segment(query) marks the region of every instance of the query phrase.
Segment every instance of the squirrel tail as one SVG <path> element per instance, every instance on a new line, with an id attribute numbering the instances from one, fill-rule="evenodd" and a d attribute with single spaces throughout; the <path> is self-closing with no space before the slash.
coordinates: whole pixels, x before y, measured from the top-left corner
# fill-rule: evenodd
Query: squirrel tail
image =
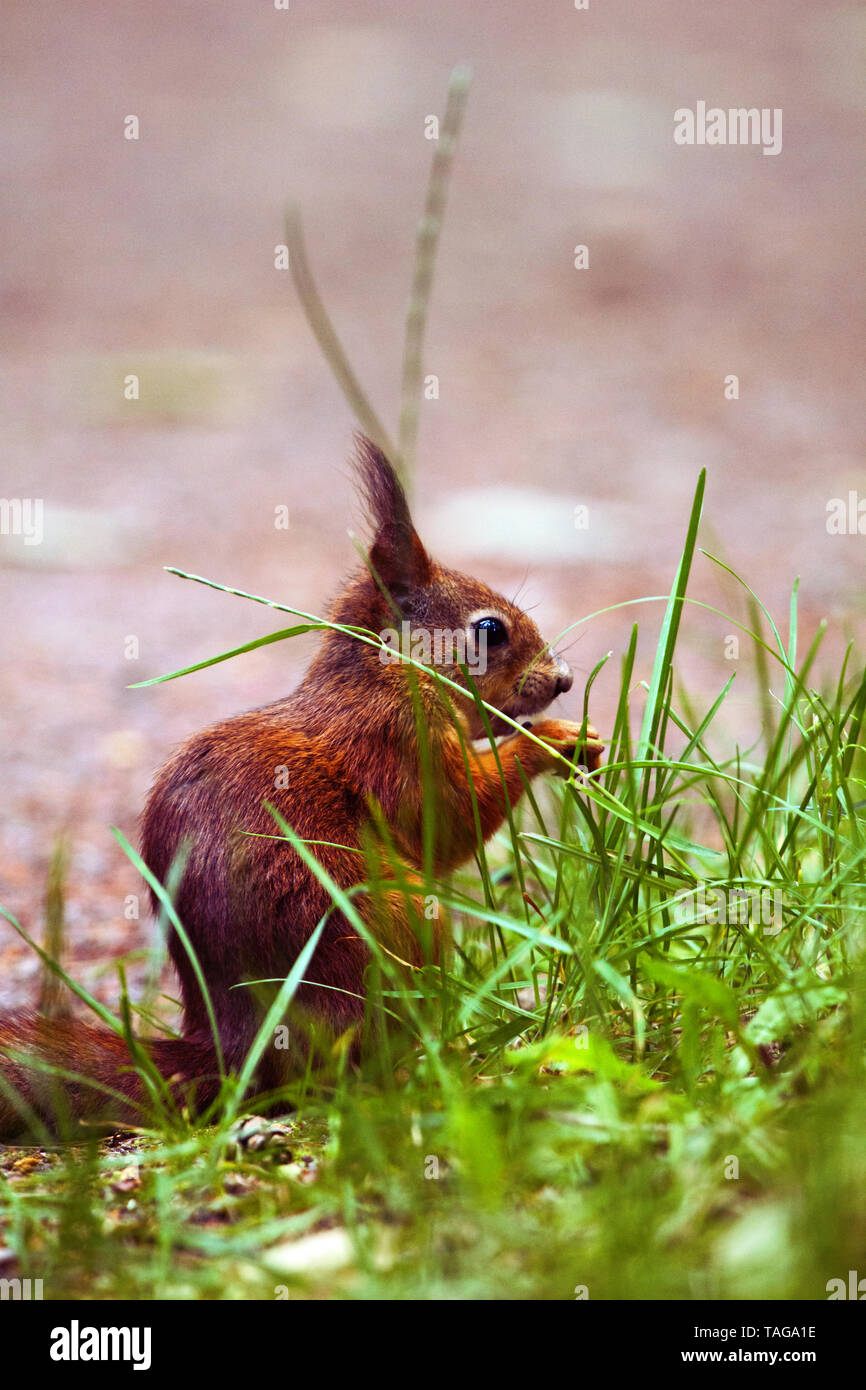
<path id="1" fill-rule="evenodd" d="M 122 1036 L 73 1018 L 49 1019 L 27 1012 L 0 1018 L 0 1138 L 15 1136 L 32 1129 L 34 1116 L 53 1132 L 81 1121 L 100 1121 L 131 1125 L 144 1123 L 152 1108 L 145 1084 Z M 216 1052 L 211 1039 L 152 1039 L 139 1043 L 166 1082 L 175 1102 L 202 1111 L 217 1097 L 220 1085 Z M 52 1072 L 55 1068 L 81 1079 L 70 1079 Z"/>

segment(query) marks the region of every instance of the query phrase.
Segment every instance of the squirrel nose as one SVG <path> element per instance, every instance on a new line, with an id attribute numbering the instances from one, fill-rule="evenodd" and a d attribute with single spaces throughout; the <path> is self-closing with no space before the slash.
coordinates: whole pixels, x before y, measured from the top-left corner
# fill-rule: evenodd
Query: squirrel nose
<path id="1" fill-rule="evenodd" d="M 561 658 L 557 658 L 558 673 L 555 684 L 555 696 L 565 693 L 570 690 L 573 684 L 573 674 L 569 666 Z"/>

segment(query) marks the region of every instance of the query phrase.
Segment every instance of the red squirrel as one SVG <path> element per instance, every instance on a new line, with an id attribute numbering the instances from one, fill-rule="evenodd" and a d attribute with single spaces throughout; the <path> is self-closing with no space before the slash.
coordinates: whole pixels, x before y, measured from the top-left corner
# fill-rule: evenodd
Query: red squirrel
<path id="1" fill-rule="evenodd" d="M 160 769 L 147 800 L 142 821 L 142 858 L 162 884 L 183 844 L 187 854 L 174 902 L 209 988 L 226 1069 L 239 1071 L 263 1017 L 262 996 L 240 982 L 284 978 L 331 903 L 327 891 L 280 832 L 268 806 L 274 807 L 344 891 L 370 876 L 364 850 L 379 815 L 410 876 L 423 872 L 422 751 L 437 795 L 432 867 L 441 874 L 468 860 L 476 847 L 475 807 L 485 841 L 497 830 L 524 790 L 524 779 L 568 768 L 557 754 L 595 770 L 604 748 L 593 728 L 551 718 L 533 724 L 533 740 L 493 714 L 497 748 L 472 742 L 485 736 L 484 722 L 452 650 L 436 668 L 462 688 L 444 687 L 426 670 L 382 657 L 384 649 L 329 627 L 299 688 L 285 699 L 222 721 L 188 739 Z M 485 653 L 472 676 L 480 699 L 520 724 L 536 715 L 573 684 L 569 666 L 551 651 L 528 615 L 477 580 L 441 566 L 428 555 L 413 525 L 405 494 L 392 466 L 378 446 L 359 436 L 355 464 L 374 533 L 367 564 L 346 583 L 328 615 L 333 623 L 381 634 L 400 628 L 412 634 L 465 634 L 470 651 Z M 122 1036 L 75 1019 L 43 1019 L 27 1013 L 0 1020 L 0 1074 L 47 1124 L 52 1122 L 52 1093 L 46 1077 L 15 1054 L 34 1055 L 122 1094 L 125 1106 L 84 1083 L 63 1082 L 62 1107 L 74 1119 L 135 1122 L 143 1117 L 144 1091 Z M 363 1020 L 368 946 L 342 915 L 333 911 L 294 999 L 295 1014 L 336 1038 Z M 168 947 L 182 987 L 182 1037 L 142 1042 L 177 1098 L 200 1112 L 220 1090 L 216 1055 L 203 996 L 185 947 L 172 929 Z M 423 959 L 406 892 L 357 895 L 353 902 L 376 939 L 411 967 Z M 258 1091 L 277 1088 L 297 1065 L 297 1053 L 268 1047 L 255 1079 Z M 21 1115 L 0 1085 L 0 1136 L 21 1131 Z"/>

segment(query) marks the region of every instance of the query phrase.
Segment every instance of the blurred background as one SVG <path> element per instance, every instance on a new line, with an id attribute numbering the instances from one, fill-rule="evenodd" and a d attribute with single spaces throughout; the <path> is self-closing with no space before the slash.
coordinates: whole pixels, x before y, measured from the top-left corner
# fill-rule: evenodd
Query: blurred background
<path id="1" fill-rule="evenodd" d="M 862 428 L 862 8 L 801 0 L 657 1 L 591 0 L 591 5 L 402 0 L 398 3 L 226 0 L 47 6 L 4 0 L 3 317 L 0 497 L 44 499 L 43 544 L 0 535 L 1 902 L 39 931 L 48 862 L 58 835 L 69 840 L 68 920 L 76 971 L 99 995 L 117 996 L 107 960 L 147 938 L 146 910 L 133 917 L 140 882 L 108 831 L 115 823 L 132 839 L 151 774 L 177 742 L 201 725 L 289 691 L 310 654 L 307 639 L 279 645 L 165 686 L 130 691 L 128 684 L 205 658 L 284 625 L 265 610 L 164 574 L 166 563 L 319 613 L 355 559 L 347 528 L 362 530 L 347 463 L 353 420 L 310 333 L 287 272 L 273 263 L 287 200 L 301 203 L 312 269 L 356 369 L 389 428 L 396 430 L 403 331 L 415 236 L 432 154 L 425 118 L 442 113 L 450 68 L 467 59 L 475 75 L 451 185 L 424 364 L 439 380 L 439 398 L 423 403 L 413 503 L 420 532 L 439 558 L 515 593 L 550 636 L 602 608 L 667 591 L 675 571 L 699 469 L 709 470 L 701 544 L 741 573 L 786 631 L 791 584 L 799 574 L 801 649 L 827 619 L 825 672 L 837 672 L 846 640 L 864 632 L 864 536 L 828 534 L 827 503 L 866 486 L 857 450 Z M 701 711 L 737 669 L 723 728 L 745 747 L 761 735 L 749 639 L 731 656 L 731 620 L 694 607 L 683 624 L 680 677 Z M 640 621 L 638 679 L 648 679 L 664 606 L 653 602 L 596 617 L 562 639 L 578 678 L 560 713 L 579 718 L 584 678 L 609 649 L 615 653 L 593 690 L 592 719 L 602 732 L 611 724 L 630 623 Z M 783 109 L 783 148 L 676 146 L 673 111 L 698 103 Z M 0 930 L 0 1007 L 32 998 L 36 961 L 6 926 Z M 690 595 L 743 621 L 743 590 L 698 555 Z M 139 400 L 124 398 L 127 376 L 139 376 Z M 139 140 L 123 138 L 128 115 L 139 118 Z M 739 399 L 725 399 L 725 377 L 738 376 Z M 589 268 L 574 268 L 576 245 L 588 247 Z M 290 511 L 287 531 L 273 525 L 278 506 Z"/>

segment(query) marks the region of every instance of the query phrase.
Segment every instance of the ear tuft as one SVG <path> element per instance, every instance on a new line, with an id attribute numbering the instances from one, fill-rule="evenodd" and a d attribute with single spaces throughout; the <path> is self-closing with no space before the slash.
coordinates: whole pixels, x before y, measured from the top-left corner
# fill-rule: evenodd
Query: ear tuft
<path id="1" fill-rule="evenodd" d="M 355 451 L 353 462 L 359 481 L 359 488 L 375 533 L 391 524 L 412 525 L 405 493 L 395 470 L 383 450 L 369 438 L 360 432 L 354 434 Z"/>
<path id="2" fill-rule="evenodd" d="M 359 432 L 355 437 L 354 465 L 359 479 L 359 485 L 374 531 L 374 536 L 370 551 L 370 560 L 379 578 L 399 606 L 405 606 L 413 591 L 423 588 L 430 578 L 431 562 L 414 528 L 404 490 L 391 463 L 380 447 Z"/>

